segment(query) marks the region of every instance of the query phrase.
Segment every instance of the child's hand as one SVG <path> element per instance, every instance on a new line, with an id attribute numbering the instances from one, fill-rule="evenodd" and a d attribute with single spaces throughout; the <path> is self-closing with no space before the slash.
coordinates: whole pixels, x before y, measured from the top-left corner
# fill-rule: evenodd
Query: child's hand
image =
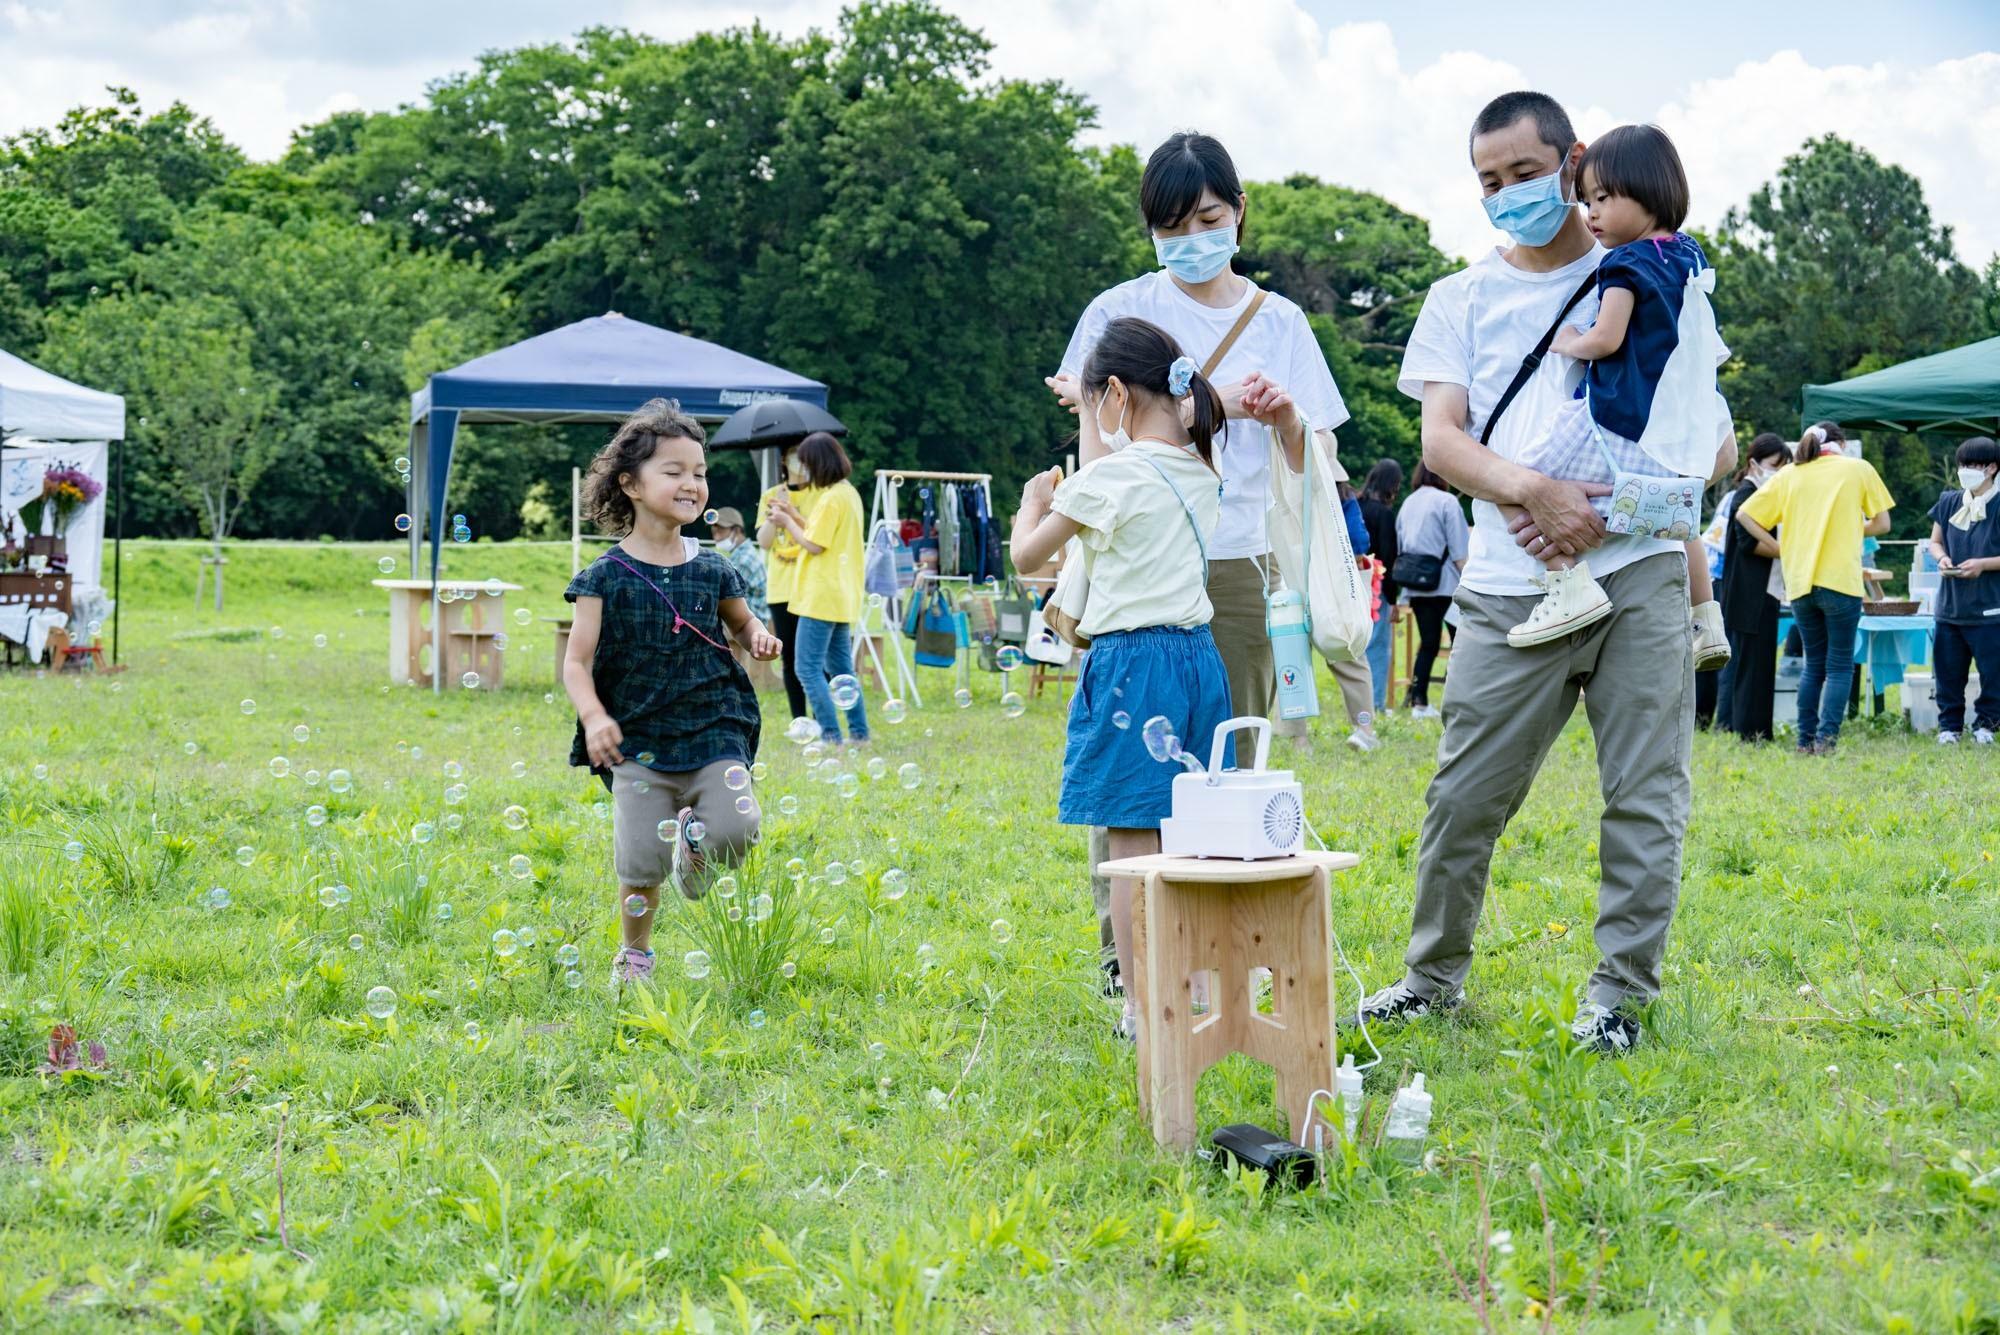
<path id="1" fill-rule="evenodd" d="M 1550 344 L 1550 351 L 1555 354 L 1574 358 L 1578 356 L 1577 349 L 1588 331 L 1576 326 L 1564 326 L 1556 335 Z"/>
<path id="2" fill-rule="evenodd" d="M 1241 406 L 1243 411 L 1261 424 L 1288 433 L 1298 421 L 1298 412 L 1292 396 L 1281 386 L 1257 372 L 1246 378 L 1242 385 Z"/>
<path id="3" fill-rule="evenodd" d="M 1055 395 L 1059 403 L 1074 416 L 1082 399 L 1077 376 L 1069 373 L 1060 373 L 1054 376 L 1045 377 L 1044 382 Z"/>
<path id="4" fill-rule="evenodd" d="M 607 714 L 596 721 L 584 724 L 584 739 L 587 754 L 594 767 L 609 768 L 624 761 L 620 748 L 622 730 L 616 721 Z"/>
<path id="5" fill-rule="evenodd" d="M 746 647 L 753 658 L 759 661 L 771 661 L 781 657 L 783 646 L 782 641 L 763 626 L 759 625 L 750 632 L 745 641 Z"/>

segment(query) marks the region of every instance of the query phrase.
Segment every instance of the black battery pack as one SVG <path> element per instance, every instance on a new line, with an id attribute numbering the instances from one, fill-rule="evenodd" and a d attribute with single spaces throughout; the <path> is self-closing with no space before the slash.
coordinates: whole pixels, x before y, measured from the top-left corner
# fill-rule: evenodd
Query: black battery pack
<path id="1" fill-rule="evenodd" d="M 1251 1124 L 1233 1124 L 1218 1128 L 1210 1138 L 1216 1152 L 1214 1163 L 1224 1167 L 1231 1158 L 1246 1167 L 1263 1171 L 1272 1182 L 1297 1188 L 1307 1187 L 1315 1180 L 1317 1164 L 1311 1153 L 1303 1147 L 1277 1134 Z"/>

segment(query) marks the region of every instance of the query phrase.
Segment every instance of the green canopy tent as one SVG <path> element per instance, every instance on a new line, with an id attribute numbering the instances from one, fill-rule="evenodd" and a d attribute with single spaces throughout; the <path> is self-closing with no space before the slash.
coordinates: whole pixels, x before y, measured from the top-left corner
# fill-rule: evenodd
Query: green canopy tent
<path id="1" fill-rule="evenodd" d="M 1828 419 L 1850 429 L 1960 434 L 2000 434 L 2000 336 L 1832 384 L 1810 385 L 1804 387 L 1802 425 Z"/>

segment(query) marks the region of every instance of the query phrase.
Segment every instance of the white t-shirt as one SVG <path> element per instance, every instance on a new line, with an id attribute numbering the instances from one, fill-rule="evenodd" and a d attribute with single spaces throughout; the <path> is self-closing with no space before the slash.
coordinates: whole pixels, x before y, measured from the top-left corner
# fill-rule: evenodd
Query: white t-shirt
<path id="1" fill-rule="evenodd" d="M 1197 527 L 1213 558 L 1213 536 L 1219 513 L 1218 475 L 1190 451 L 1152 440 L 1138 440 L 1124 450 L 1095 459 L 1057 487 L 1052 509 L 1080 524 L 1090 591 L 1079 630 L 1087 636 L 1159 626 L 1191 627 L 1209 624 L 1214 614 L 1207 593 Z"/>
<path id="2" fill-rule="evenodd" d="M 1239 381 L 1259 370 L 1288 391 L 1313 430 L 1335 430 L 1350 417 L 1302 309 L 1290 300 L 1272 291 L 1211 377 L 1218 386 Z M 1242 313 L 1256 289 L 1246 281 L 1241 300 L 1226 308 L 1207 307 L 1189 296 L 1161 268 L 1107 290 L 1092 301 L 1078 323 L 1060 365 L 1063 372 L 1080 376 L 1085 359 L 1110 320 L 1125 317 L 1140 317 L 1165 329 L 1198 365 L 1205 363 Z M 1209 555 L 1215 560 L 1261 556 L 1270 550 L 1264 521 L 1269 502 L 1268 437 L 1254 420 L 1234 419 L 1219 446 L 1217 463 L 1224 485 L 1221 513 Z"/>
<path id="3" fill-rule="evenodd" d="M 1421 399 L 1426 382 L 1462 385 L 1468 391 L 1467 431 L 1476 441 L 1503 392 L 1570 296 L 1596 269 L 1607 251 L 1594 244 L 1589 252 L 1569 265 L 1547 273 L 1528 272 L 1505 261 L 1497 247 L 1465 269 L 1434 282 L 1408 341 L 1398 384 L 1405 394 Z M 1534 581 L 1543 567 L 1516 544 L 1497 505 L 1475 498 L 1469 560 L 1462 575 L 1461 586 L 1482 594 L 1513 596 L 1538 594 Z M 1570 396 L 1582 373 L 1580 362 L 1549 354 L 1500 419 L 1487 445 L 1509 461 L 1546 429 L 1552 413 Z M 1681 550 L 1679 542 L 1612 534 L 1585 558 L 1594 577 L 1601 577 L 1650 555 Z M 1564 324 L 1587 327 L 1597 318 L 1598 298 L 1594 286 L 1571 310 Z M 1721 434 L 1731 430 L 1726 405 L 1718 398 Z"/>

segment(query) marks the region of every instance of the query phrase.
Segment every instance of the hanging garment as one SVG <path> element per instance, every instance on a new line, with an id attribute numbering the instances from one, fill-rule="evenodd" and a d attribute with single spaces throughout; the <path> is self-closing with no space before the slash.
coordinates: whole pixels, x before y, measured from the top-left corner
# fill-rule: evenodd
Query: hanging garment
<path id="1" fill-rule="evenodd" d="M 963 574 L 959 537 L 962 520 L 957 486 L 946 482 L 937 512 L 937 536 L 941 575 L 952 576 Z"/>

